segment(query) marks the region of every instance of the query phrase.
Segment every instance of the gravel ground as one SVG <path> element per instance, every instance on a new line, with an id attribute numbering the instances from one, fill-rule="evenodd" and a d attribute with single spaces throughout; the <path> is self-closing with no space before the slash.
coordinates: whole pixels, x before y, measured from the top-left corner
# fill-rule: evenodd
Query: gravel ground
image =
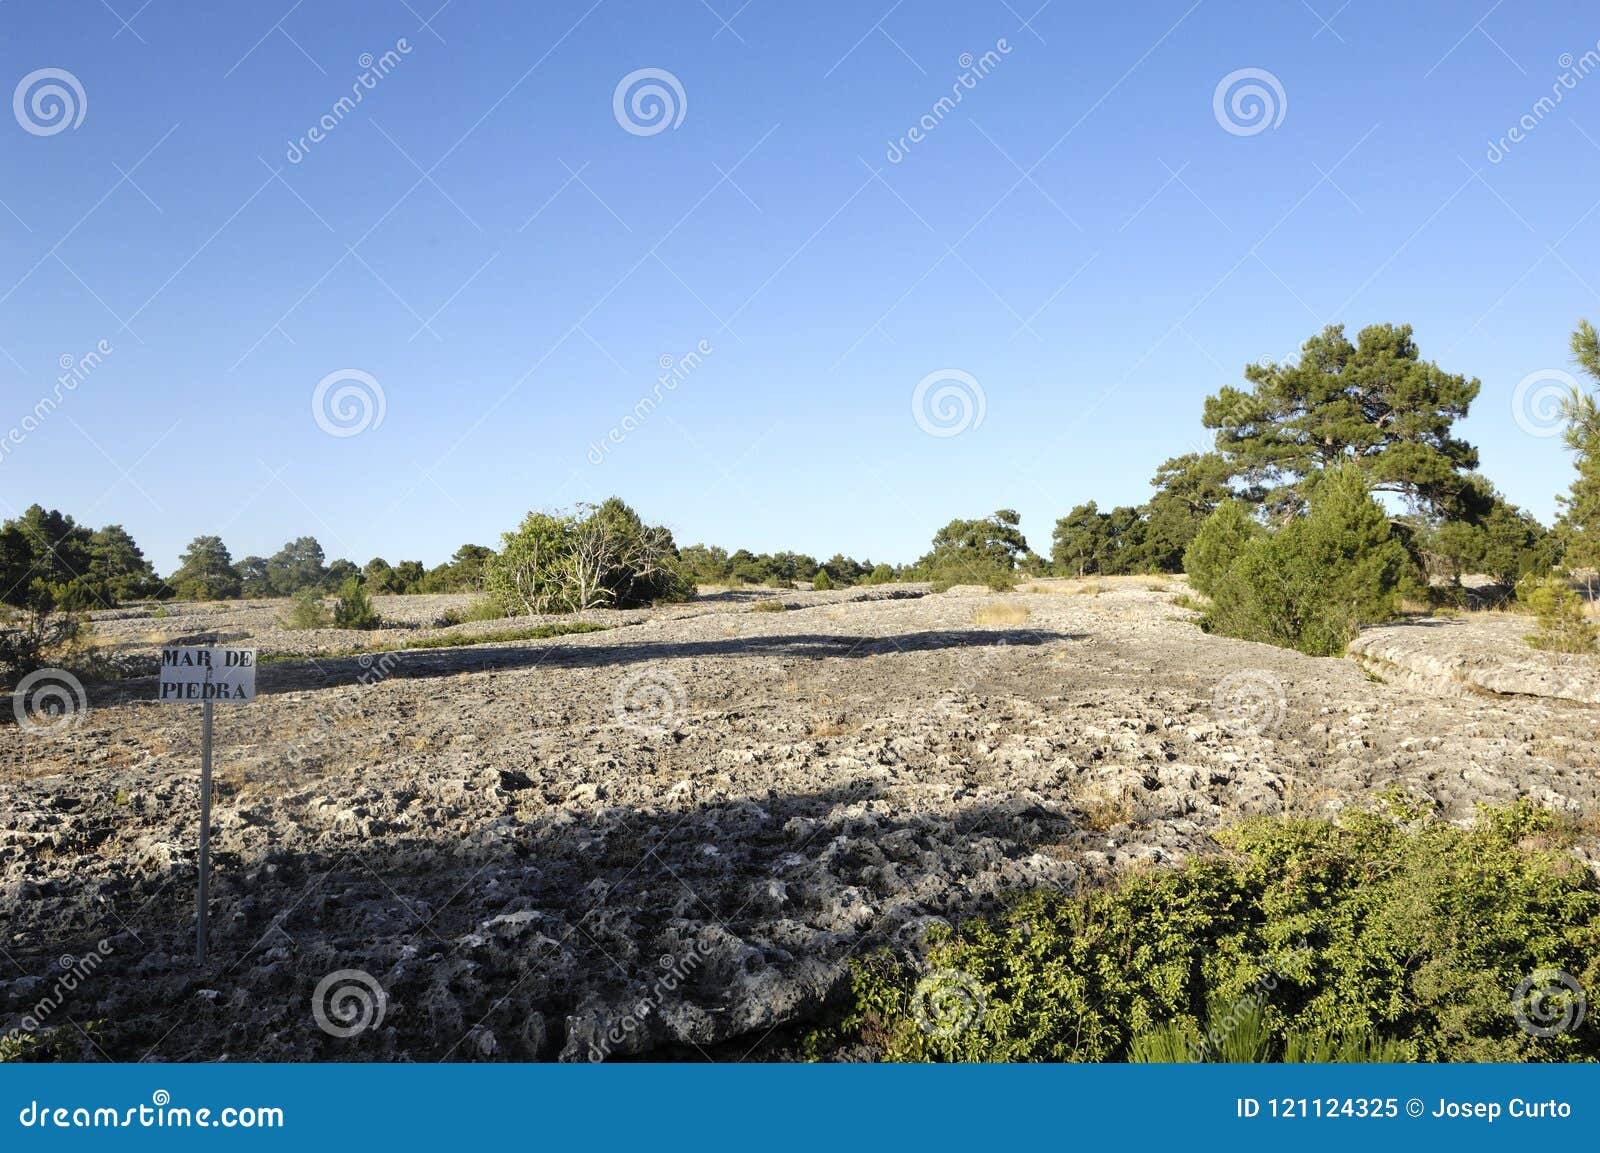
<path id="1" fill-rule="evenodd" d="M 660 613 L 610 614 L 616 629 L 556 639 L 265 666 L 255 704 L 218 707 L 211 965 L 193 964 L 199 710 L 156 703 L 151 679 L 100 686 L 72 725 L 0 727 L 1 1030 L 32 1025 L 68 1031 L 95 1019 L 88 1056 L 161 1060 L 567 1059 L 789 1055 L 785 1040 L 842 991 L 848 957 L 886 942 L 915 948 L 930 925 L 982 912 L 1020 886 L 1078 886 L 1128 866 L 1170 863 L 1209 849 L 1208 831 L 1249 813 L 1330 813 L 1395 783 L 1433 797 L 1451 819 L 1467 819 L 1474 803 L 1523 797 L 1582 814 L 1600 807 L 1595 707 L 1539 696 L 1444 692 L 1428 680 L 1202 634 L 1173 600 L 1179 581 L 1104 581 L 1103 592 L 920 595 L 922 588 L 782 594 L 788 612 L 754 612 L 744 597 L 712 597 Z M 349 634 L 282 633 L 273 622 L 282 605 L 263 602 L 99 624 L 133 652 L 202 626 L 313 654 L 349 645 Z M 422 637 L 449 597 L 385 599 L 379 610 L 417 625 L 394 636 Z M 1464 617 L 1448 633 L 1464 653 L 1507 647 L 1485 623 Z"/>

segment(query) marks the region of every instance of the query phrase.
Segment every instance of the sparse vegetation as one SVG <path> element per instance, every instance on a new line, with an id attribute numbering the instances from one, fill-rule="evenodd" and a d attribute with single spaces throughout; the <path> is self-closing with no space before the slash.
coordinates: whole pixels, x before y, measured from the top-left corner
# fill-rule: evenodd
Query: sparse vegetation
<path id="1" fill-rule="evenodd" d="M 381 627 L 382 622 L 359 577 L 353 576 L 347 579 L 340 591 L 339 597 L 334 606 L 332 615 L 334 627 L 342 629 L 371 630 Z"/>
<path id="2" fill-rule="evenodd" d="M 390 652 L 456 648 L 496 643 L 507 643 L 608 630 L 611 626 L 594 622 L 575 621 L 538 625 L 494 632 L 446 634 L 385 645 L 353 646 L 341 649 L 318 651 L 317 659 L 379 655 Z M 262 664 L 276 664 L 306 660 L 305 654 L 293 652 L 262 653 L 258 660 Z"/>
<path id="3" fill-rule="evenodd" d="M 1582 598 L 1559 577 L 1548 577 L 1541 580 L 1524 580 L 1519 584 L 1517 592 L 1519 602 L 1536 617 L 1537 630 L 1525 638 L 1531 647 L 1548 651 L 1575 654 L 1594 654 L 1597 650 L 1597 627 L 1586 617 Z"/>
<path id="4" fill-rule="evenodd" d="M 305 589 L 293 598 L 287 615 L 283 621 L 284 627 L 291 630 L 309 630 L 333 627 L 334 621 L 326 606 L 322 595 L 314 589 Z"/>
<path id="5" fill-rule="evenodd" d="M 1565 851 L 1574 833 L 1555 815 L 1527 804 L 1484 810 L 1470 830 L 1432 819 L 1429 809 L 1396 803 L 1383 813 L 1352 812 L 1338 821 L 1258 818 L 1218 835 L 1228 854 L 1195 859 L 1182 868 L 1135 874 L 1081 896 L 1037 891 L 1017 898 L 998 919 L 971 921 L 952 933 L 937 930 L 924 968 L 885 951 L 854 964 L 854 1009 L 838 1026 L 810 1038 L 813 1054 L 844 1041 L 866 1041 L 891 1060 L 1017 1061 L 1394 1059 L 1495 1061 L 1600 1060 L 1600 1035 L 1586 1029 L 1536 1037 L 1517 1027 L 1511 995 L 1530 973 L 1560 969 L 1588 989 L 1600 980 L 1600 883 Z M 947 1032 L 919 1027 L 916 989 L 925 969 L 933 982 L 961 974 L 959 994 L 984 1006 L 966 1028 Z M 1229 1013 L 1235 1026 L 1211 1031 Z"/>
<path id="6" fill-rule="evenodd" d="M 1026 624 L 1030 617 L 1030 611 L 1026 605 L 1013 601 L 1000 601 L 980 605 L 974 612 L 973 619 L 974 624 L 993 626 L 1020 626 Z"/>

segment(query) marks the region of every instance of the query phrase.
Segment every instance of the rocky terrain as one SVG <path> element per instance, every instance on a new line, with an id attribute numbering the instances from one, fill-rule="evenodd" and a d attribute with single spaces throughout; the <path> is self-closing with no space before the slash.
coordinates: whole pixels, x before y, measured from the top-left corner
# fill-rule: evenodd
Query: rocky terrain
<path id="1" fill-rule="evenodd" d="M 98 636 L 136 661 L 168 637 L 199 631 L 313 658 L 264 665 L 255 704 L 218 706 L 211 959 L 203 971 L 194 962 L 199 708 L 155 702 L 153 677 L 89 686 L 87 711 L 0 726 L 0 1029 L 57 1030 L 92 1058 L 178 1060 L 771 1058 L 791 1055 L 793 1034 L 842 991 L 848 958 L 885 943 L 915 949 L 930 925 L 982 912 L 1017 887 L 1091 884 L 1122 867 L 1169 863 L 1209 849 L 1208 831 L 1249 813 L 1330 813 L 1394 785 L 1434 800 L 1449 819 L 1468 819 L 1475 803 L 1524 797 L 1587 817 L 1600 805 L 1599 697 L 1579 691 L 1528 692 L 1541 669 L 1552 686 L 1594 685 L 1594 658 L 1553 658 L 1518 643 L 1527 621 L 1484 614 L 1372 631 L 1341 661 L 1204 635 L 1172 600 L 1182 583 L 1140 578 L 1000 594 L 915 587 L 778 594 L 787 611 L 752 611 L 769 593 L 715 595 L 661 612 L 590 614 L 606 631 L 461 648 L 350 655 L 351 633 L 284 633 L 281 603 L 191 607 L 166 618 L 120 614 L 97 622 Z M 403 626 L 361 641 L 418 642 L 459 598 L 397 598 L 378 607 Z M 456 631 L 514 630 L 526 621 L 454 626 Z"/>

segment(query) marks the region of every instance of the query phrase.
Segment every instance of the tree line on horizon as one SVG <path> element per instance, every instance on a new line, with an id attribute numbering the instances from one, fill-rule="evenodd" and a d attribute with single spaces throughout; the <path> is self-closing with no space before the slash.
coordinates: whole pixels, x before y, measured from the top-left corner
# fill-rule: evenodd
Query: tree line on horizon
<path id="1" fill-rule="evenodd" d="M 1338 651 L 1357 627 L 1394 612 L 1401 596 L 1444 603 L 1459 595 L 1462 574 L 1483 572 L 1507 588 L 1553 571 L 1600 567 L 1600 417 L 1594 396 L 1576 389 L 1563 405 L 1578 474 L 1550 528 L 1508 501 L 1478 470 L 1478 450 L 1453 432 L 1480 392 L 1480 382 L 1422 359 L 1409 326 L 1381 324 L 1363 328 L 1352 342 L 1337 324 L 1308 339 L 1294 362 L 1246 365 L 1244 387 L 1227 386 L 1204 400 L 1201 423 L 1213 436 L 1213 449 L 1174 456 L 1157 467 L 1146 503 L 1103 510 L 1091 499 L 1056 520 L 1048 558 L 1030 548 L 1014 509 L 948 523 L 934 534 L 929 551 L 911 564 L 893 565 L 836 554 L 824 561 L 797 552 L 756 553 L 699 544 L 679 548 L 666 528 L 647 525 L 619 498 L 565 512 L 532 512 L 494 548 L 466 543 L 446 562 L 428 569 L 420 561 L 329 561 L 315 536 L 298 537 L 270 556 L 233 557 L 219 535 L 196 536 L 170 575 L 160 578 L 122 525 L 92 529 L 36 504 L 0 528 L 0 664 L 17 668 L 77 632 L 74 623 L 88 609 L 167 598 L 206 600 L 346 594 L 480 592 L 491 615 L 559 612 L 687 599 L 698 585 L 832 588 L 910 580 L 1009 587 L 1019 576 L 1087 576 L 1188 572 L 1195 589 L 1213 599 L 1206 627 L 1321 651 Z M 1577 365 L 1600 382 L 1600 336 L 1585 320 L 1570 340 Z"/>

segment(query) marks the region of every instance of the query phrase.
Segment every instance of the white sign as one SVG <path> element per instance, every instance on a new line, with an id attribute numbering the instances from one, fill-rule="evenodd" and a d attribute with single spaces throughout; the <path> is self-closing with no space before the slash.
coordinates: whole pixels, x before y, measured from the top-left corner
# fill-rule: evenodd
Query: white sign
<path id="1" fill-rule="evenodd" d="M 158 699 L 163 702 L 209 702 L 214 701 L 249 702 L 255 698 L 256 649 L 228 647 L 169 647 L 162 650 Z"/>

